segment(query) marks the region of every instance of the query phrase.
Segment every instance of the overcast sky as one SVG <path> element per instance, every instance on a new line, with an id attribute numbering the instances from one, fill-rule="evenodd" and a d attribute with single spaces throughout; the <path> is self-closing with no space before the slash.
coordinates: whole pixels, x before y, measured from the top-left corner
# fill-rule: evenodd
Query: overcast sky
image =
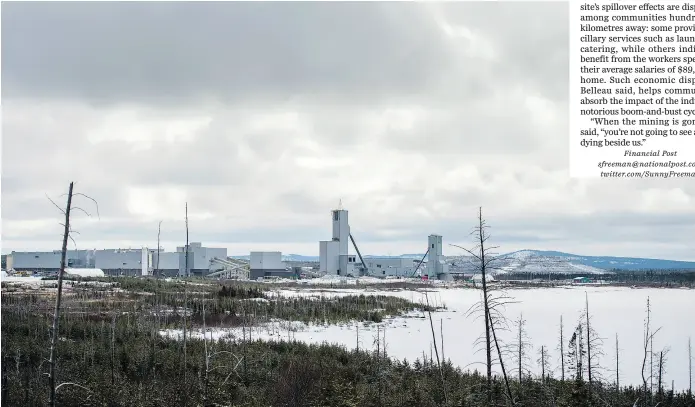
<path id="1" fill-rule="evenodd" d="M 11 2 L 2 4 L 2 251 L 58 249 L 61 242 L 60 214 L 45 194 L 63 205 L 69 181 L 99 202 L 100 220 L 91 201 L 77 196 L 75 204 L 94 216 L 74 213 L 77 248 L 156 247 L 157 223 L 162 220 L 162 244 L 169 250 L 185 241 L 184 202 L 189 202 L 190 240 L 229 248 L 231 254 L 247 254 L 251 249 L 318 255 L 319 241 L 331 239 L 331 211 L 341 202 L 349 212 L 352 231 L 364 254 L 423 253 L 430 233 L 443 234 L 445 242 L 468 245 L 478 206 L 482 206 L 500 253 L 527 248 L 565 251 L 588 255 L 613 255 L 695 260 L 695 183 L 679 180 L 569 179 L 568 174 L 568 52 L 567 3 L 284 3 L 84 2 L 64 3 Z M 458 249 L 445 247 L 445 254 L 460 254 Z"/>

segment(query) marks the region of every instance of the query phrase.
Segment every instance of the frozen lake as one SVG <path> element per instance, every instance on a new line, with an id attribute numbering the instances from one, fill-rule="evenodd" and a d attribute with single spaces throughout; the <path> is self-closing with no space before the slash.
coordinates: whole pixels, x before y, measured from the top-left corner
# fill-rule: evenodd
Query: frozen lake
<path id="1" fill-rule="evenodd" d="M 540 346 L 546 347 L 555 377 L 559 377 L 559 335 L 560 315 L 564 319 L 565 347 L 585 305 L 585 292 L 588 294 L 593 327 L 604 340 L 602 351 L 599 361 L 603 368 L 601 376 L 612 383 L 615 379 L 615 336 L 619 335 L 620 353 L 620 385 L 641 384 L 641 376 L 643 329 L 647 296 L 652 300 L 652 327 L 661 329 L 654 339 L 654 351 L 669 348 L 663 382 L 670 388 L 672 379 L 676 389 L 686 389 L 688 385 L 688 338 L 692 337 L 695 347 L 695 290 L 679 289 L 637 289 L 606 287 L 569 287 L 547 289 L 510 290 L 506 293 L 518 302 L 506 306 L 506 314 L 510 320 L 515 320 L 523 312 L 528 337 L 534 347 L 529 356 L 528 368 L 535 374 L 540 374 L 539 358 Z M 445 304 L 448 310 L 432 314 L 438 345 L 440 340 L 440 320 L 444 338 L 444 356 L 463 369 L 484 371 L 485 354 L 475 342 L 484 330 L 482 318 L 466 315 L 469 308 L 480 299 L 480 291 L 471 289 L 436 289 L 429 294 L 430 304 Z M 359 349 L 375 349 L 374 340 L 377 334 L 377 325 L 348 324 L 341 326 L 300 326 L 296 332 L 289 332 L 286 327 L 262 327 L 254 329 L 253 338 L 284 340 L 290 338 L 311 343 L 331 342 L 353 349 L 357 344 L 359 330 Z M 387 352 L 392 358 L 413 360 L 430 354 L 432 339 L 429 319 L 415 317 L 390 319 L 378 325 L 385 331 Z M 386 291 L 346 289 L 326 290 L 322 292 L 318 290 L 281 290 L 276 294 L 284 296 L 371 294 L 392 295 L 424 303 L 423 293 L 415 291 Z M 512 361 L 508 355 L 505 359 L 509 370 L 516 374 Z M 498 333 L 506 341 L 512 339 L 513 332 Z M 231 335 L 242 336 L 240 330 Z"/>

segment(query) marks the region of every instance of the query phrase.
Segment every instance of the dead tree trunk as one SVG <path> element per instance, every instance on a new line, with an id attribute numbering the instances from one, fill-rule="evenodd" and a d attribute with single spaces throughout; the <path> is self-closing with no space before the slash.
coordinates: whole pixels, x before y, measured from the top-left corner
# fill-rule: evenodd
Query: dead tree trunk
<path id="1" fill-rule="evenodd" d="M 112 316 L 111 329 L 111 384 L 115 386 L 115 332 L 116 316 L 115 312 Z"/>
<path id="2" fill-rule="evenodd" d="M 356 325 L 356 352 L 359 353 L 359 322 L 357 322 Z"/>
<path id="3" fill-rule="evenodd" d="M 485 327 L 485 342 L 486 364 L 486 391 L 488 404 L 492 403 L 492 345 L 492 329 L 493 319 L 491 315 L 490 295 L 488 290 L 487 277 L 489 266 L 495 259 L 491 252 L 495 247 L 486 247 L 489 236 L 486 231 L 488 227 L 482 215 L 482 209 L 480 206 L 478 216 L 478 221 L 471 234 L 475 236 L 476 246 L 470 250 L 457 245 L 452 245 L 464 250 L 478 262 L 478 267 L 481 273 L 483 294 L 482 305 Z M 500 363 L 502 363 L 501 358 L 501 354 L 498 348 L 498 353 L 500 353 Z"/>
<path id="4" fill-rule="evenodd" d="M 692 354 L 692 348 L 691 339 L 689 336 L 688 345 L 688 352 L 689 372 L 689 396 L 693 397 L 692 396 L 692 366 L 692 359 L 693 361 Z"/>
<path id="5" fill-rule="evenodd" d="M 55 407 L 56 403 L 56 374 L 55 370 L 56 362 L 56 346 L 58 338 L 59 320 L 62 291 L 63 277 L 66 265 L 67 245 L 70 232 L 70 212 L 72 203 L 73 191 L 73 183 L 70 182 L 65 213 L 65 218 L 60 267 L 57 284 L 58 285 L 55 304 L 53 320 L 49 362 L 49 381 L 50 391 L 49 402 L 51 407 Z"/>
<path id="6" fill-rule="evenodd" d="M 561 382 L 564 382 L 565 378 L 565 365 L 564 342 L 564 332 L 563 318 L 561 314 L 560 321 L 560 349 L 561 371 Z"/>
<path id="7" fill-rule="evenodd" d="M 210 368 L 210 354 L 208 350 L 207 333 L 205 306 L 205 298 L 203 298 L 202 310 L 203 316 L 203 335 L 205 358 L 205 367 L 204 386 L 203 403 L 203 407 L 208 405 L 209 376 Z"/>
<path id="8" fill-rule="evenodd" d="M 445 401 L 445 405 L 448 405 L 448 398 L 447 394 L 446 385 L 444 378 L 442 369 L 437 345 L 436 341 L 436 337 L 431 314 L 427 292 L 425 292 L 425 296 L 427 305 L 427 309 L 428 313 L 434 347 L 435 355 L 437 359 L 437 364 L 439 372 L 443 390 Z"/>
<path id="9" fill-rule="evenodd" d="M 542 377 L 542 384 L 545 384 L 545 378 L 546 380 L 545 373 L 545 350 L 544 346 L 541 346 L 541 357 Z"/>
<path id="10" fill-rule="evenodd" d="M 518 377 L 520 385 L 521 385 L 523 377 L 522 364 L 524 357 L 523 328 L 524 324 L 523 315 L 521 315 L 519 319 L 518 325 L 517 330 L 518 328 L 517 336 L 518 370 Z"/>
<path id="11" fill-rule="evenodd" d="M 187 386 L 187 318 L 186 318 L 188 310 L 187 309 L 188 302 L 187 293 L 187 281 L 189 270 L 189 235 L 188 226 L 187 203 L 185 204 L 185 222 L 186 234 L 185 255 L 184 278 L 184 298 L 183 321 L 183 352 L 184 386 Z"/>
<path id="12" fill-rule="evenodd" d="M 661 351 L 659 355 L 658 384 L 658 390 L 659 398 L 663 400 L 663 386 L 662 382 L 663 374 L 663 351 Z"/>
<path id="13" fill-rule="evenodd" d="M 502 358 L 502 354 L 498 339 L 497 338 L 495 329 L 494 322 L 490 316 L 490 323 L 491 331 L 495 346 L 497 350 L 499 360 L 503 375 L 503 378 L 505 383 L 505 387 L 510 404 L 514 404 L 513 396 L 512 395 L 507 373 L 506 374 L 506 369 Z"/>
<path id="14" fill-rule="evenodd" d="M 445 358 L 444 349 L 444 345 L 443 326 L 443 321 L 444 320 L 440 319 L 440 338 L 442 354 L 442 362 L 444 363 L 446 359 Z"/>
<path id="15" fill-rule="evenodd" d="M 646 398 L 647 392 L 647 378 L 645 374 L 646 363 L 649 351 L 650 333 L 650 301 L 648 296 L 647 301 L 647 312 L 645 324 L 643 346 L 643 356 L 642 369 L 643 391 Z"/>
<path id="16" fill-rule="evenodd" d="M 159 277 L 159 267 L 160 263 L 161 247 L 160 241 L 161 231 L 161 227 L 162 221 L 160 221 L 158 225 L 158 229 L 157 248 L 157 262 L 156 260 L 154 275 L 156 278 Z"/>
<path id="17" fill-rule="evenodd" d="M 484 230 L 483 232 L 482 208 L 479 211 L 479 226 L 480 230 L 479 235 L 480 253 L 482 284 L 484 303 L 485 332 L 487 380 L 487 398 L 488 402 L 492 402 L 492 355 L 490 331 L 490 322 L 491 320 L 488 299 L 488 295 L 486 279 L 486 263 L 484 245 L 485 241 Z"/>
<path id="18" fill-rule="evenodd" d="M 589 396 L 591 396 L 593 380 L 592 382 L 592 349 L 591 330 L 588 297 L 588 293 L 585 293 L 586 313 L 587 349 L 587 363 L 588 381 L 589 385 L 588 388 L 589 392 Z"/>
<path id="19" fill-rule="evenodd" d="M 616 390 L 620 391 L 619 390 L 620 388 L 619 375 L 619 343 L 618 334 L 616 333 L 616 384 Z"/>
<path id="20" fill-rule="evenodd" d="M 650 342 L 650 400 L 652 399 L 654 390 L 653 382 L 654 374 L 654 363 L 653 338 Z"/>

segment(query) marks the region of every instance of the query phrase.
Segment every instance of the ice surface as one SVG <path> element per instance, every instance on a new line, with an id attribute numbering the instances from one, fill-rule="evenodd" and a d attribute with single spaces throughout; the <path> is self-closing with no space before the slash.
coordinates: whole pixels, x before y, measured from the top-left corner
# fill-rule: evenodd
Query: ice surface
<path id="1" fill-rule="evenodd" d="M 508 294 L 517 302 L 506 307 L 506 315 L 513 320 L 522 313 L 527 322 L 527 332 L 533 344 L 532 369 L 536 375 L 540 372 L 536 362 L 541 345 L 546 346 L 555 377 L 559 377 L 559 324 L 561 314 L 564 320 L 566 344 L 585 304 L 585 292 L 589 297 L 589 304 L 593 327 L 604 340 L 603 354 L 598 361 L 603 367 L 601 374 L 605 380 L 613 381 L 615 377 L 615 335 L 619 335 L 620 351 L 620 381 L 622 385 L 641 383 L 642 334 L 647 296 L 651 298 L 653 327 L 663 327 L 655 337 L 654 350 L 670 347 L 664 380 L 667 384 L 673 380 L 676 389 L 686 389 L 688 385 L 688 337 L 695 339 L 695 290 L 681 289 L 636 289 L 609 287 L 563 287 L 565 288 L 509 290 Z M 414 313 L 406 317 L 390 319 L 378 324 L 362 324 L 350 323 L 337 326 L 306 325 L 276 321 L 265 326 L 253 328 L 252 339 L 276 340 L 294 339 L 311 343 L 329 342 L 355 349 L 358 339 L 360 349 L 373 349 L 378 325 L 385 329 L 387 351 L 392 358 L 413 360 L 422 357 L 423 351 L 429 358 L 432 340 L 429 320 L 421 313 Z M 484 352 L 473 344 L 483 331 L 483 321 L 475 316 L 467 316 L 466 311 L 480 299 L 480 290 L 453 288 L 449 289 L 434 289 L 428 294 L 431 305 L 446 305 L 448 310 L 432 314 L 438 346 L 440 346 L 440 320 L 443 328 L 444 340 L 443 353 L 445 357 L 464 369 L 477 369 L 484 372 Z M 339 296 L 355 294 L 376 295 L 392 295 L 418 302 L 424 302 L 423 290 L 399 290 L 317 289 L 305 290 L 275 290 L 275 296 Z M 242 329 L 213 330 L 207 338 L 242 338 Z M 510 340 L 514 334 L 510 332 L 500 332 L 501 339 Z M 162 333 L 176 336 L 176 330 Z"/>

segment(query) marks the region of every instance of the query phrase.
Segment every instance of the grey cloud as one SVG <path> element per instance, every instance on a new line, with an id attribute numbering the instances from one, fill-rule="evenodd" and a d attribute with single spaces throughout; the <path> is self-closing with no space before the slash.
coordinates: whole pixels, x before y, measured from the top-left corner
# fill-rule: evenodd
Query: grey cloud
<path id="1" fill-rule="evenodd" d="M 533 127 L 528 121 L 528 115 L 521 111 L 487 109 L 479 106 L 485 99 L 474 99 L 462 108 L 454 109 L 418 123 L 414 129 L 404 130 L 390 130 L 384 136 L 384 141 L 387 145 L 397 147 L 404 150 L 425 150 L 429 153 L 454 153 L 462 157 L 475 154 L 528 154 L 536 151 L 541 143 Z"/>
<path id="2" fill-rule="evenodd" d="M 395 94 L 422 93 L 431 77 L 451 63 L 449 53 L 438 44 L 439 30 L 431 19 L 423 18 L 422 6 L 417 4 L 355 3 L 125 3 L 10 3 L 3 5 L 2 21 L 3 77 L 3 96 L 74 97 L 101 103 L 116 101 L 182 102 L 207 96 L 229 101 L 248 103 L 270 99 L 277 101 L 318 94 L 331 99 L 384 97 Z"/>
<path id="3" fill-rule="evenodd" d="M 542 90 L 543 95 L 557 101 L 565 101 L 568 97 L 569 15 L 569 3 L 563 2 L 524 1 L 526 2 L 468 2 L 465 8 L 445 8 L 444 12 L 447 18 L 481 32 L 490 37 L 502 56 L 502 62 L 485 66 L 490 78 L 504 78 L 511 83 L 523 83 Z"/>
<path id="4" fill-rule="evenodd" d="M 560 242 L 583 245 L 600 242 L 608 246 L 620 243 L 665 243 L 680 244 L 687 240 L 695 226 L 695 216 L 691 215 L 648 214 L 605 212 L 589 216 L 505 217 L 488 215 L 484 212 L 491 236 L 490 244 L 503 246 L 499 249 L 505 251 L 504 246 L 542 243 L 547 246 Z M 412 219 L 409 224 L 389 228 L 393 230 L 399 230 L 404 233 L 398 236 L 398 241 L 421 240 L 431 233 L 442 234 L 447 242 L 460 244 L 473 241 L 470 234 L 477 221 L 472 213 L 470 218 L 442 219 L 429 222 L 421 219 Z M 375 239 L 369 225 L 360 225 L 352 228 L 364 239 L 371 241 Z M 540 248 L 533 246 L 528 249 Z"/>
<path id="5" fill-rule="evenodd" d="M 191 213 L 211 213 L 212 219 L 192 220 L 191 239 L 212 242 L 316 242 L 331 236 L 327 212 L 342 197 L 359 243 L 420 242 L 430 233 L 441 233 L 448 242 L 466 242 L 475 213 L 463 213 L 480 204 L 489 209 L 494 241 L 502 246 L 524 245 L 540 248 L 632 245 L 638 251 L 660 239 L 685 254 L 694 224 L 692 214 L 639 214 L 642 190 L 656 188 L 655 198 L 663 198 L 670 188 L 680 188 L 695 198 L 695 187 L 678 180 L 620 180 L 566 181 L 566 124 L 568 41 L 566 2 L 352 3 L 5 3 L 2 7 L 3 142 L 2 223 L 58 217 L 43 193 L 59 198 L 71 180 L 100 203 L 102 222 L 77 221 L 81 242 L 106 241 L 151 242 L 156 236 L 157 221 L 129 213 L 129 189 L 170 187 L 186 192 Z M 150 122 L 194 117 L 209 117 L 210 124 L 189 134 L 191 141 L 155 142 L 153 149 L 138 149 L 126 133 L 141 123 L 154 139 L 163 140 L 165 131 Z M 516 100 L 504 106 L 492 96 L 516 96 L 515 92 L 548 98 L 558 110 L 553 129 L 538 125 Z M 438 24 L 440 18 L 478 33 L 498 56 L 492 59 L 467 55 L 465 39 L 447 37 Z M 378 128 L 382 112 L 411 106 L 429 112 L 412 130 Z M 266 118 L 261 129 L 248 129 L 250 115 L 296 112 L 300 129 L 279 130 Z M 183 208 L 168 208 L 158 202 L 158 209 L 177 219 L 163 223 L 164 240 L 175 241 L 183 236 Z M 52 240 L 56 233 L 31 229 L 11 236 L 13 242 Z M 293 163 L 304 157 L 341 164 L 353 160 L 354 166 L 311 169 Z M 440 178 L 465 165 L 478 171 L 474 176 L 442 185 Z M 91 145 L 88 137 L 99 129 L 116 138 Z M 544 208 L 569 215 L 541 216 Z M 317 149 L 302 147 L 307 138 Z M 543 189 L 536 199 L 522 199 Z"/>

